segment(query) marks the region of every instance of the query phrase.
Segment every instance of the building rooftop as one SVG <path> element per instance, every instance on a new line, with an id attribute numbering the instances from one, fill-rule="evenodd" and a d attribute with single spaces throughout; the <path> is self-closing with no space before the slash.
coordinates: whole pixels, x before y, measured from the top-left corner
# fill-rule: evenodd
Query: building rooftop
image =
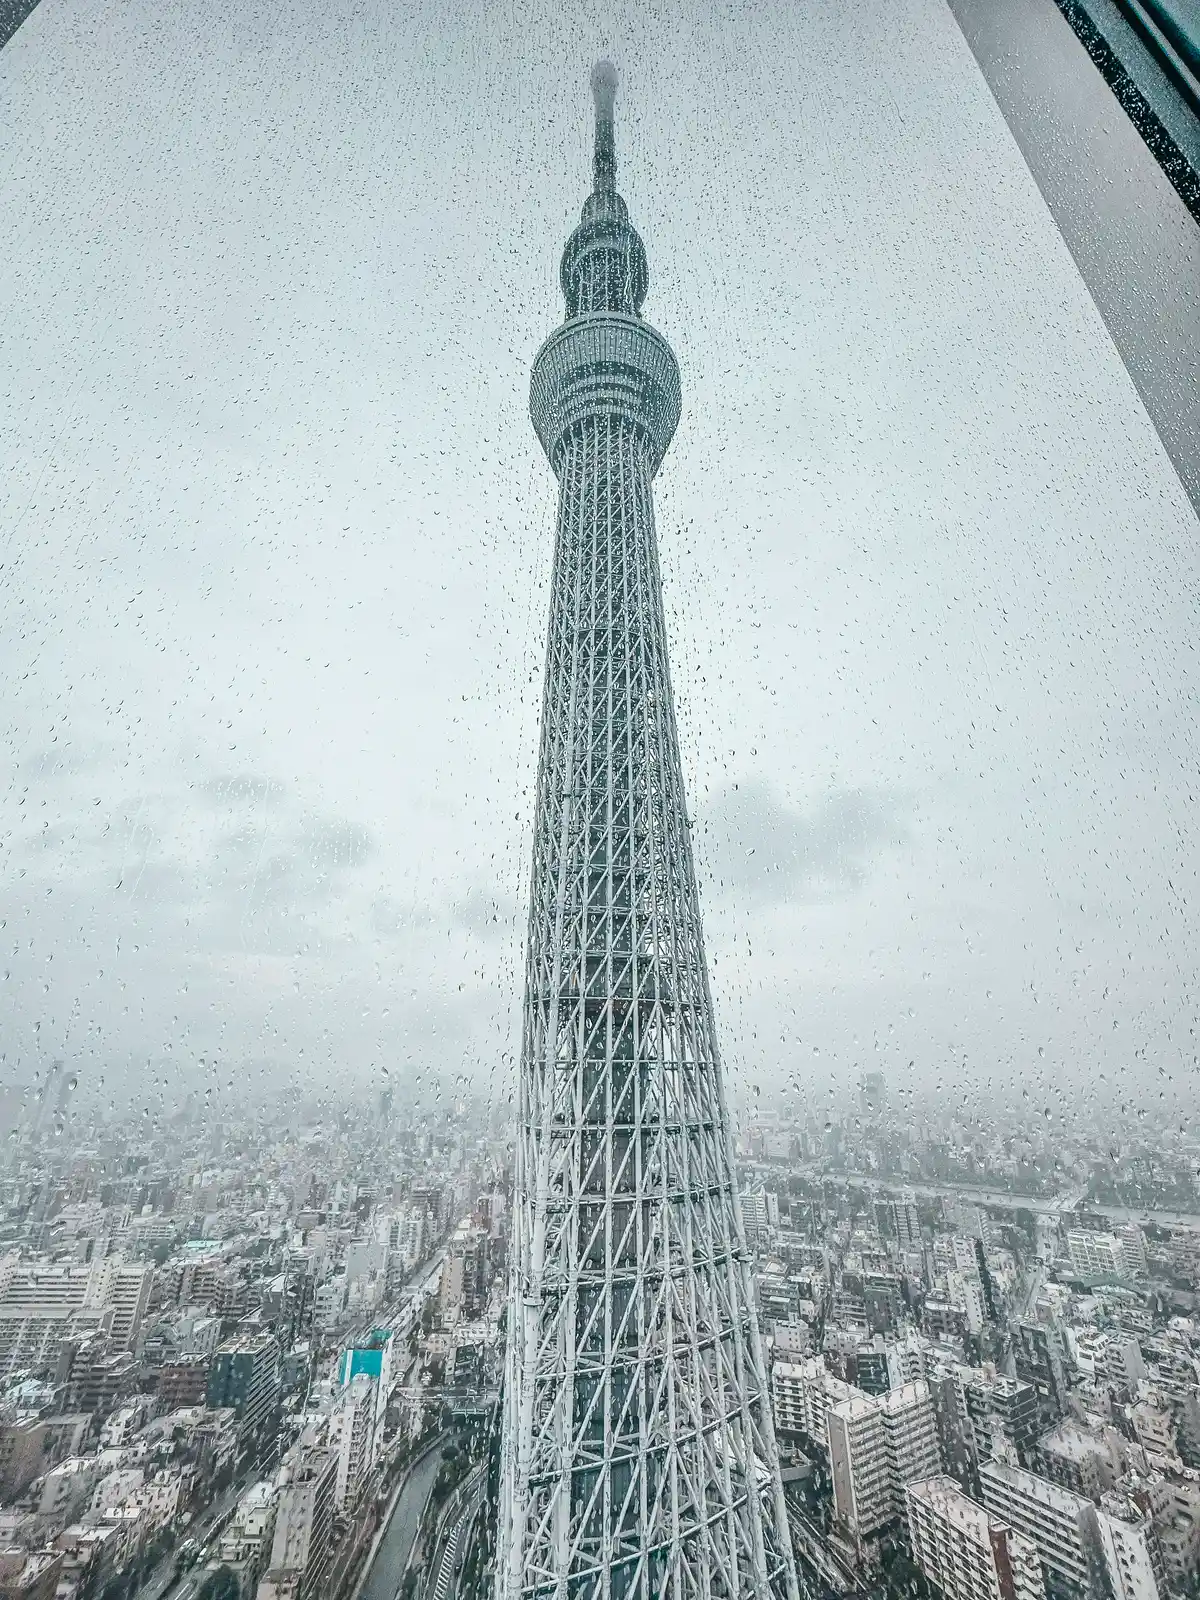
<path id="1" fill-rule="evenodd" d="M 928 1398 L 929 1392 L 927 1384 L 923 1381 L 917 1381 L 894 1388 L 876 1398 L 876 1402 L 881 1408 L 890 1413 L 897 1412 Z"/>
<path id="2" fill-rule="evenodd" d="M 877 1414 L 879 1408 L 877 1399 L 864 1393 L 853 1391 L 830 1408 L 830 1414 L 852 1421 L 871 1415 Z"/>
<path id="3" fill-rule="evenodd" d="M 991 1481 L 1008 1488 L 1068 1517 L 1075 1518 L 1082 1511 L 1091 1507 L 1091 1501 L 1037 1474 L 995 1461 L 980 1463 L 979 1472 L 982 1481 Z"/>
<path id="4" fill-rule="evenodd" d="M 929 1504 L 955 1526 L 970 1534 L 977 1543 L 984 1544 L 988 1542 L 990 1528 L 996 1524 L 985 1509 L 967 1495 L 953 1478 L 945 1474 L 906 1485 L 905 1492 L 909 1499 Z"/>
<path id="5" fill-rule="evenodd" d="M 1107 1453 L 1105 1443 L 1079 1424 L 1064 1420 L 1054 1429 L 1041 1436 L 1038 1446 L 1044 1451 L 1079 1462 Z"/>

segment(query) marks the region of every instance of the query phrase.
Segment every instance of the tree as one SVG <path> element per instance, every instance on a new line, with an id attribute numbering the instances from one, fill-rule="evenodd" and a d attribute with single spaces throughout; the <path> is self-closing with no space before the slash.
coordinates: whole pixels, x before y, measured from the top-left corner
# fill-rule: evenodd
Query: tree
<path id="1" fill-rule="evenodd" d="M 198 1592 L 197 1600 L 240 1600 L 240 1581 L 234 1570 L 227 1565 L 220 1565 L 209 1574 Z"/>

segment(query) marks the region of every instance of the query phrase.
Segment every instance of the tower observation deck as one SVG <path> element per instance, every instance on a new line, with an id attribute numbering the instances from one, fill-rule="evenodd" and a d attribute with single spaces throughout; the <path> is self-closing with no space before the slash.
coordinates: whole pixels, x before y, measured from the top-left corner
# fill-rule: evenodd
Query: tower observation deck
<path id="1" fill-rule="evenodd" d="M 797 1591 L 737 1187 L 708 978 L 669 673 L 651 486 L 680 419 L 680 374 L 668 343 L 640 317 L 649 282 L 645 249 L 615 188 L 614 68 L 601 62 L 591 76 L 596 118 L 594 185 L 561 260 L 567 316 L 534 361 L 529 409 L 560 486 L 537 785 L 516 1166 L 496 1580 L 497 1600 L 549 1595 L 561 1600 L 796 1600 Z"/>

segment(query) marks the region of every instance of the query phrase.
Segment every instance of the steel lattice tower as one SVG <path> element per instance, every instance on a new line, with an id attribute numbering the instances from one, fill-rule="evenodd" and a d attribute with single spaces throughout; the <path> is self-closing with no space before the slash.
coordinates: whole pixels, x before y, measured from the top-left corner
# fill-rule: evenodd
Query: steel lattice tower
<path id="1" fill-rule="evenodd" d="M 513 1269 L 505 1395 L 497 1600 L 539 1595 L 565 1600 L 796 1600 L 797 1589 L 756 1318 L 716 1039 L 670 682 L 651 487 L 680 416 L 679 370 L 667 344 L 639 315 L 649 282 L 644 247 L 615 188 L 613 67 L 602 62 L 591 76 L 597 114 L 593 189 L 561 261 L 567 319 L 538 352 L 531 384 L 531 419 L 560 483 L 537 791 L 512 1244 Z"/>

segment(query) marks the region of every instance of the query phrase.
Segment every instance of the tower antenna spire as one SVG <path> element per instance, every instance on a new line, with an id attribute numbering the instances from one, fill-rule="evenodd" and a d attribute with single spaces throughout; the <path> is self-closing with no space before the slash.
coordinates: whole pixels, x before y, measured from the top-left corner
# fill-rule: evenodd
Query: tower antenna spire
<path id="1" fill-rule="evenodd" d="M 590 81 L 595 107 L 594 179 L 593 192 L 597 194 L 611 194 L 615 192 L 615 172 L 614 107 L 618 78 L 615 66 L 609 60 L 601 60 L 593 68 Z"/>

